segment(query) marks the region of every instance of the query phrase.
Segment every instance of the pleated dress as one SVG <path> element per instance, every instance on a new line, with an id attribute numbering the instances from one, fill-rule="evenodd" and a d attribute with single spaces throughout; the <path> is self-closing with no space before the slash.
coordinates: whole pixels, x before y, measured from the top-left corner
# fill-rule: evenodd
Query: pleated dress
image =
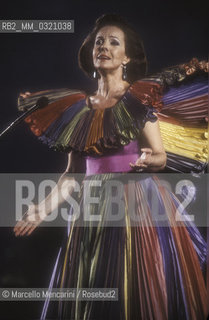
<path id="1" fill-rule="evenodd" d="M 118 300 L 114 301 L 109 300 L 97 301 L 90 300 L 58 301 L 54 302 L 46 299 L 40 319 L 71 319 L 82 320 L 119 319 L 123 320 L 142 319 L 187 319 L 198 320 L 207 318 L 207 302 L 205 274 L 207 249 L 205 239 L 193 222 L 188 219 L 176 219 L 187 213 L 179 209 L 180 203 L 176 195 L 162 184 L 157 174 L 145 173 L 133 173 L 129 165 L 139 157 L 142 144 L 142 130 L 147 121 L 154 122 L 159 119 L 162 138 L 167 154 L 167 172 L 204 173 L 207 165 L 207 92 L 208 88 L 205 64 L 194 59 L 189 63 L 167 69 L 160 73 L 138 81 L 132 84 L 124 95 L 113 107 L 105 109 L 90 109 L 86 103 L 86 94 L 80 91 L 66 89 L 38 92 L 20 103 L 19 109 L 25 110 L 42 96 L 46 96 L 50 101 L 46 107 L 31 114 L 26 120 L 34 134 L 38 136 L 41 141 L 58 150 L 69 152 L 74 150 L 85 159 L 85 175 L 82 186 L 87 184 L 92 190 L 91 196 L 99 199 L 97 205 L 90 208 L 90 215 L 99 217 L 96 223 L 84 220 L 86 203 L 83 187 L 78 197 L 80 205 L 80 219 L 84 219 L 82 226 L 77 226 L 75 222 L 69 221 L 65 240 L 58 253 L 50 280 L 49 288 L 79 288 L 118 288 Z M 116 182 L 122 189 L 121 205 L 114 209 L 112 202 L 115 193 L 109 186 Z M 121 219 L 109 224 L 109 216 L 110 209 L 120 214 Z M 132 222 L 133 216 L 138 219 L 136 224 Z M 155 219 L 156 215 L 164 219 Z M 95 188 L 95 181 L 99 188 Z"/>

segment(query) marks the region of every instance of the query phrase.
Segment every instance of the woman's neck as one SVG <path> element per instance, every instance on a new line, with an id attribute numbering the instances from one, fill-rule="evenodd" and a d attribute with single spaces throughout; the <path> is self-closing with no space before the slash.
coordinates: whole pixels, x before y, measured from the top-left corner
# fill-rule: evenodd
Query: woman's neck
<path id="1" fill-rule="evenodd" d="M 113 74 L 107 73 L 109 74 L 101 74 L 101 76 L 99 80 L 98 79 L 98 84 L 97 95 L 104 97 L 106 99 L 113 98 L 119 96 L 119 97 L 124 94 L 130 85 L 129 83 L 123 80 L 122 79 L 122 74 L 120 73 Z"/>

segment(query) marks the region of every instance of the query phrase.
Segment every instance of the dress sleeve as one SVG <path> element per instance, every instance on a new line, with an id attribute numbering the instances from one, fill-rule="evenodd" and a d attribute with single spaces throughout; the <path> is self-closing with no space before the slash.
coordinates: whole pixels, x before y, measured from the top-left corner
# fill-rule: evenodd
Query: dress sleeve
<path id="1" fill-rule="evenodd" d="M 208 156 L 208 61 L 199 61 L 195 58 L 189 62 L 165 69 L 161 72 L 144 79 L 147 81 L 151 80 L 157 83 L 163 87 L 162 103 L 159 109 L 158 116 L 164 146 L 167 153 L 167 170 L 173 172 L 184 172 L 188 173 L 192 172 L 196 173 L 205 172 L 207 168 Z"/>

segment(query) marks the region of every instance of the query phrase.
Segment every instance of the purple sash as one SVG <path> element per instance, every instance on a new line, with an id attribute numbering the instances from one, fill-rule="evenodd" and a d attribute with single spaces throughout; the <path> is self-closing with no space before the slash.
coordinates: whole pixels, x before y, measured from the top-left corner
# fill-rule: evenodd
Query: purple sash
<path id="1" fill-rule="evenodd" d="M 138 141 L 134 140 L 116 152 L 103 156 L 96 157 L 88 156 L 86 158 L 86 175 L 101 174 L 105 173 L 120 172 L 127 172 L 132 171 L 132 169 L 129 164 L 130 162 L 135 163 L 135 162 L 139 157 L 139 153 L 140 153 L 138 145 Z"/>

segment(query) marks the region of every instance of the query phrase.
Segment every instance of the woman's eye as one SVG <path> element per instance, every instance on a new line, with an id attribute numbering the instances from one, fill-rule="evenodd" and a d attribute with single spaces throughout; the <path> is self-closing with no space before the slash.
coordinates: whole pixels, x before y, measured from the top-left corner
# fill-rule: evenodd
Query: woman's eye
<path id="1" fill-rule="evenodd" d="M 111 46 L 112 45 L 116 46 L 119 45 L 119 42 L 115 40 L 112 40 L 111 42 Z"/>
<path id="2" fill-rule="evenodd" d="M 103 40 L 102 39 L 98 39 L 97 41 L 96 39 L 96 45 L 100 45 L 103 44 Z"/>

